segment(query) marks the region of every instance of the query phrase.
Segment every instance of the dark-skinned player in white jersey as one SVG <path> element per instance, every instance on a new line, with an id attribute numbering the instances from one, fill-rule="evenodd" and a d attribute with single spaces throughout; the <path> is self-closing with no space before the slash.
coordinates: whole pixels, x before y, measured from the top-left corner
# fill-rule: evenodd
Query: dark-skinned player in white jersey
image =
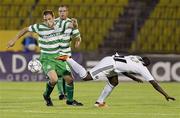
<path id="1" fill-rule="evenodd" d="M 147 68 L 147 67 L 150 63 L 150 60 L 146 57 L 142 57 L 133 55 L 127 56 L 123 56 L 119 55 L 116 53 L 115 55 L 111 56 L 104 57 L 96 66 L 91 69 L 92 70 L 87 71 L 79 64 L 72 59 L 71 57 L 67 56 L 61 56 L 56 59 L 60 60 L 67 61 L 71 67 L 84 81 L 97 80 L 101 78 L 105 78 L 109 80 L 108 81 L 101 94 L 95 104 L 96 107 L 105 107 L 107 106 L 104 101 L 110 94 L 113 90 L 118 84 L 118 75 L 121 74 L 122 74 L 130 78 L 135 81 L 140 82 L 144 82 L 131 74 L 132 73 L 139 74 L 154 87 L 155 91 L 156 90 L 164 96 L 167 101 L 172 100 L 173 100 L 174 102 L 175 98 L 168 95 L 160 86 L 155 80 Z"/>

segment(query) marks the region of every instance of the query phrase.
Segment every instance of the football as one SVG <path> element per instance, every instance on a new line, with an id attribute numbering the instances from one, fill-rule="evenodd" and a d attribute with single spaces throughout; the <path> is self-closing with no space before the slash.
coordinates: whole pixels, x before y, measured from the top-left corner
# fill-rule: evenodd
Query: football
<path id="1" fill-rule="evenodd" d="M 33 60 L 29 61 L 28 66 L 28 70 L 29 70 L 34 73 L 36 72 L 40 72 L 42 67 L 42 65 L 40 61 L 36 59 L 31 59 Z"/>

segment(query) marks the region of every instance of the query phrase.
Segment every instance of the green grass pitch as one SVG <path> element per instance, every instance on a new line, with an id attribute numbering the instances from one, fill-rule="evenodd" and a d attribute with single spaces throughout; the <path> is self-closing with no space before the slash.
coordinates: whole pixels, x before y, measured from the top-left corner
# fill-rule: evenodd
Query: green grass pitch
<path id="1" fill-rule="evenodd" d="M 169 94 L 177 99 L 175 102 L 171 101 L 167 102 L 161 95 L 154 90 L 150 84 L 146 83 L 141 84 L 133 82 L 123 82 L 118 85 L 114 90 L 112 94 L 110 95 L 106 101 L 109 107 L 105 108 L 98 108 L 94 107 L 94 103 L 98 97 L 106 82 L 75 82 L 75 99 L 84 103 L 84 107 L 79 107 L 67 106 L 64 101 L 59 101 L 58 99 L 57 88 L 55 88 L 52 94 L 52 98 L 54 105 L 53 107 L 49 107 L 45 106 L 42 96 L 42 94 L 45 88 L 45 82 L 0 82 L 0 118 L 180 118 L 180 83 L 159 83 Z"/>

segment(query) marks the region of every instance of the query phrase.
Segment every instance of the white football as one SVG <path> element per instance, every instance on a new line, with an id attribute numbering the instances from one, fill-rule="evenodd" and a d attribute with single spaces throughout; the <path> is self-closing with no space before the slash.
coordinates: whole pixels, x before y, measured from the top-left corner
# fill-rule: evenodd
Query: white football
<path id="1" fill-rule="evenodd" d="M 40 72 L 42 67 L 42 65 L 40 61 L 36 59 L 31 59 L 33 60 L 29 61 L 28 66 L 28 70 L 29 70 L 34 73 L 36 72 Z"/>

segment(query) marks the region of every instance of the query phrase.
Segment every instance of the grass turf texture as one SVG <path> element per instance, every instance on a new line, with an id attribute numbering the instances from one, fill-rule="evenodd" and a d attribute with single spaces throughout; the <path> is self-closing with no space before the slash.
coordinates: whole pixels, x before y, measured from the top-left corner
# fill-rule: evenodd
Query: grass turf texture
<path id="1" fill-rule="evenodd" d="M 133 83 L 130 82 L 120 83 L 118 87 L 114 89 L 113 93 L 110 95 L 106 101 L 109 107 L 107 108 L 98 108 L 94 107 L 94 103 L 98 97 L 106 82 L 75 82 L 75 99 L 82 102 L 84 105 L 83 107 L 79 107 L 67 106 L 64 101 L 58 101 L 57 87 L 52 94 L 52 98 L 54 105 L 53 107 L 49 107 L 45 106 L 42 96 L 42 94 L 45 88 L 45 82 L 0 82 L 0 118 L 101 118 L 147 118 L 180 118 L 180 83 L 159 83 L 170 95 L 174 96 L 178 100 L 174 101 L 167 102 L 164 97 L 160 95 L 154 90 L 150 84 L 146 83 L 141 84 L 133 82 Z"/>

